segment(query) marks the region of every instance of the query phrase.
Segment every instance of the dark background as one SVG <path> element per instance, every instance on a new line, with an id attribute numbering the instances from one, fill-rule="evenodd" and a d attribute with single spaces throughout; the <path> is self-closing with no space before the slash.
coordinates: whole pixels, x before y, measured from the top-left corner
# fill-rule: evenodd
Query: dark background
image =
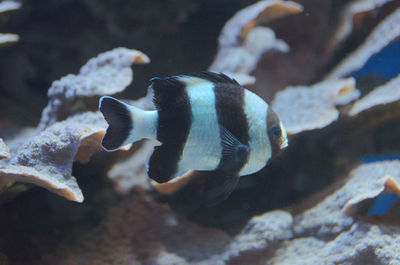
<path id="1" fill-rule="evenodd" d="M 70 73 L 77 73 L 82 65 L 89 59 L 100 53 L 116 47 L 126 47 L 140 50 L 150 56 L 151 64 L 143 66 L 134 66 L 134 83 L 124 92 L 123 97 L 134 98 L 144 95 L 150 78 L 156 76 L 163 76 L 207 69 L 216 52 L 218 35 L 224 23 L 238 10 L 254 2 L 247 0 L 190 0 L 125 1 L 121 0 L 108 1 L 92 0 L 82 1 L 74 0 L 42 1 L 23 1 L 21 10 L 7 12 L 0 15 L 0 32 L 11 32 L 20 35 L 20 42 L 0 48 L 0 121 L 8 121 L 35 126 L 39 120 L 41 111 L 47 103 L 46 93 L 52 82 Z"/>

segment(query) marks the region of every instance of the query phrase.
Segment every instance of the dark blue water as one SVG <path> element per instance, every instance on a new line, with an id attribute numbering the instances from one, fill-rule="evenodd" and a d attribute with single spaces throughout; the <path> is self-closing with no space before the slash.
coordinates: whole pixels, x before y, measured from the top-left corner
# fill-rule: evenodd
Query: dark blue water
<path id="1" fill-rule="evenodd" d="M 397 40 L 387 46 L 381 51 L 370 58 L 367 62 L 364 67 L 355 72 L 353 75 L 356 79 L 369 75 L 375 75 L 383 77 L 388 79 L 397 76 L 400 72 L 400 40 Z"/>

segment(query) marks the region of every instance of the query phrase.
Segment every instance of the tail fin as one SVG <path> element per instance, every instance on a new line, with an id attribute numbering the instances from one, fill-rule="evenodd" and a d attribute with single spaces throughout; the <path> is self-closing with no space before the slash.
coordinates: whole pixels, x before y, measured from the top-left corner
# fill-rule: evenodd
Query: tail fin
<path id="1" fill-rule="evenodd" d="M 107 151 L 114 151 L 120 147 L 126 144 L 129 137 L 134 126 L 133 122 L 133 118 L 131 114 L 130 106 L 116 99 L 106 96 L 100 97 L 99 105 L 99 109 L 102 113 L 109 126 L 103 138 L 102 143 L 103 148 Z"/>

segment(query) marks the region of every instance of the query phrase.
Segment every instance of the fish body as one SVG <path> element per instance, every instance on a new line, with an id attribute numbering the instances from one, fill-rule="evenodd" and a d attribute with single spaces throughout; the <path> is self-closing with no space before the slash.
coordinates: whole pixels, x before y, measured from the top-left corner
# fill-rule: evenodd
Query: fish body
<path id="1" fill-rule="evenodd" d="M 284 127 L 277 116 L 265 101 L 255 94 L 239 85 L 236 81 L 221 73 L 201 72 L 164 78 L 152 78 L 150 87 L 154 93 L 153 101 L 156 107 L 156 111 L 145 111 L 129 105 L 110 97 L 101 97 L 99 107 L 109 125 L 102 142 L 103 148 L 107 151 L 113 151 L 124 145 L 146 138 L 158 140 L 161 144 L 155 147 L 147 165 L 149 177 L 160 183 L 164 183 L 190 170 L 195 170 L 201 172 L 202 177 L 202 196 L 207 204 L 214 204 L 227 198 L 236 185 L 239 177 L 257 172 L 264 167 L 274 154 L 287 146 L 287 137 Z"/>

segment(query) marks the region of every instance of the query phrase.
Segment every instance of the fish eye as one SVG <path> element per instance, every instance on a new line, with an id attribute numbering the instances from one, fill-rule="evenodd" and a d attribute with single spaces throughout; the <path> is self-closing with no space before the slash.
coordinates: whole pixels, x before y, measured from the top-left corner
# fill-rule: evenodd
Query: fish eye
<path id="1" fill-rule="evenodd" d="M 275 125 L 275 126 L 272 127 L 269 131 L 270 136 L 272 140 L 276 140 L 280 138 L 282 134 L 282 130 L 281 130 L 280 126 Z"/>

